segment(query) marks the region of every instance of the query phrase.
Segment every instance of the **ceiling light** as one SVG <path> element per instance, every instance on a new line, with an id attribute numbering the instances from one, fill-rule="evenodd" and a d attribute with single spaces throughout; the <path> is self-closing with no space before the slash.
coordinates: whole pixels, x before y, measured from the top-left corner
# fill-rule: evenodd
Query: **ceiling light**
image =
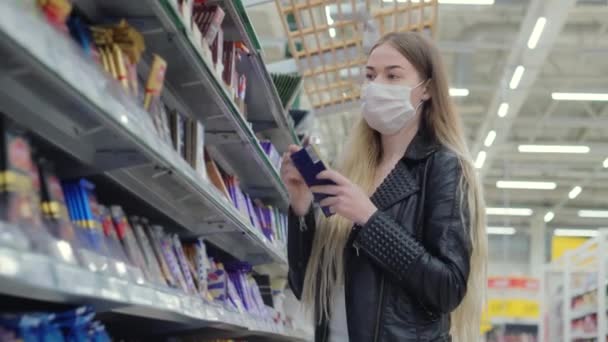
<path id="1" fill-rule="evenodd" d="M 496 0 L 439 0 L 438 2 L 441 4 L 445 4 L 466 5 L 493 5 L 495 1 Z M 392 0 L 383 0 L 383 2 L 388 3 L 392 3 L 396 1 Z M 397 0 L 397 2 L 402 3 L 408 2 L 408 0 Z M 418 0 L 411 0 L 412 3 L 419 3 L 422 1 Z M 429 0 L 425 0 L 423 1 L 427 3 L 431 1 Z"/>
<path id="2" fill-rule="evenodd" d="M 551 95 L 553 100 L 564 101 L 608 101 L 608 93 L 569 93 L 553 92 Z"/>
<path id="3" fill-rule="evenodd" d="M 518 86 L 522 78 L 525 71 L 525 70 L 524 66 L 520 65 L 516 67 L 516 68 L 509 84 L 510 89 L 516 89 Z"/>
<path id="4" fill-rule="evenodd" d="M 580 154 L 585 154 L 590 152 L 590 147 L 581 145 L 582 146 L 560 145 L 519 145 L 518 148 L 519 152 L 524 153 L 557 153 Z"/>
<path id="5" fill-rule="evenodd" d="M 554 219 L 555 215 L 554 212 L 550 211 L 546 213 L 544 217 L 544 222 L 546 223 L 550 222 Z"/>
<path id="6" fill-rule="evenodd" d="M 490 147 L 493 143 L 496 137 L 496 133 L 494 130 L 490 130 L 492 131 L 489 131 L 485 139 L 484 144 L 486 147 Z"/>
<path id="7" fill-rule="evenodd" d="M 577 186 L 573 187 L 571 191 L 570 191 L 568 195 L 569 199 L 574 199 L 581 193 L 582 189 L 580 186 Z"/>
<path id="8" fill-rule="evenodd" d="M 603 162 L 603 166 L 604 168 L 608 168 L 608 158 L 606 158 Z"/>
<path id="9" fill-rule="evenodd" d="M 594 237 L 598 235 L 599 234 L 597 230 L 587 229 L 565 229 L 561 228 L 563 229 L 555 229 L 554 234 L 556 236 L 578 237 Z"/>
<path id="10" fill-rule="evenodd" d="M 509 181 L 501 180 L 496 182 L 496 187 L 502 189 L 519 189 L 542 190 L 552 190 L 556 189 L 557 185 L 555 182 L 550 182 L 528 181 Z"/>
<path id="11" fill-rule="evenodd" d="M 500 118 L 501 116 L 501 118 L 506 116 L 508 112 L 509 106 L 509 104 L 505 102 L 501 103 L 500 105 L 497 113 Z"/>
<path id="12" fill-rule="evenodd" d="M 332 17 L 331 16 L 330 8 L 329 6 L 325 6 L 325 13 L 328 26 L 329 25 L 333 25 L 334 23 L 334 21 Z M 335 28 L 329 28 L 329 34 L 331 38 L 334 38 L 336 36 L 336 32 Z"/>
<path id="13" fill-rule="evenodd" d="M 479 169 L 483 168 L 487 155 L 485 151 L 480 151 L 477 156 L 476 160 L 475 161 L 475 166 L 478 170 Z"/>
<path id="14" fill-rule="evenodd" d="M 441 4 L 448 4 L 467 5 L 492 5 L 494 4 L 494 0 L 439 0 L 440 5 Z"/>
<path id="15" fill-rule="evenodd" d="M 449 88 L 449 95 L 453 97 L 465 97 L 469 95 L 469 90 L 465 88 Z"/>
<path id="16" fill-rule="evenodd" d="M 533 212 L 533 210 L 528 208 L 486 208 L 486 214 L 488 215 L 503 216 L 532 216 Z"/>
<path id="17" fill-rule="evenodd" d="M 487 227 L 486 230 L 487 234 L 494 235 L 512 235 L 516 233 L 516 232 L 515 228 L 511 227 Z"/>
<path id="18" fill-rule="evenodd" d="M 544 29 L 546 22 L 547 21 L 545 17 L 539 17 L 537 20 L 535 25 L 530 36 L 527 44 L 529 49 L 533 49 L 536 47 Z"/>
<path id="19" fill-rule="evenodd" d="M 584 218 L 608 218 L 608 211 L 604 210 L 579 210 L 578 212 L 578 216 Z"/>

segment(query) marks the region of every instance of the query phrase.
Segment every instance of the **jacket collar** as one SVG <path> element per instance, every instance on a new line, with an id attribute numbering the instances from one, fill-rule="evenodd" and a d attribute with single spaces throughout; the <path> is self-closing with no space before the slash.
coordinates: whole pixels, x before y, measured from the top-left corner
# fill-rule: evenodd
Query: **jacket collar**
<path id="1" fill-rule="evenodd" d="M 396 203 L 418 191 L 419 187 L 412 173 L 404 162 L 400 161 L 388 175 L 376 190 L 371 197 L 371 201 L 380 211 L 384 211 Z"/>
<path id="2" fill-rule="evenodd" d="M 439 145 L 425 126 L 422 122 L 417 133 L 410 143 L 404 155 L 404 159 L 409 160 L 413 160 L 418 161 L 426 158 L 436 151 L 439 147 Z"/>
<path id="3" fill-rule="evenodd" d="M 426 129 L 422 126 L 408 147 L 404 156 L 395 166 L 381 184 L 371 196 L 371 201 L 382 211 L 387 209 L 396 203 L 413 194 L 419 191 L 420 187 L 411 167 L 407 161 L 421 161 L 427 158 L 431 155 L 439 148 L 439 144 L 432 138 Z"/>

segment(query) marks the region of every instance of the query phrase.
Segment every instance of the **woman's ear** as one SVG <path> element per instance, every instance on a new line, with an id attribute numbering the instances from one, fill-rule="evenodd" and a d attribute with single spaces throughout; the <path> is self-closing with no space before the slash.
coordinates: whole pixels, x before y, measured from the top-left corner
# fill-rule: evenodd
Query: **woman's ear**
<path id="1" fill-rule="evenodd" d="M 425 101 L 428 101 L 431 97 L 430 90 L 428 86 L 425 86 L 423 89 L 422 99 Z"/>
<path id="2" fill-rule="evenodd" d="M 424 101 L 428 101 L 431 97 L 430 86 L 431 81 L 432 83 L 432 79 L 428 79 L 425 83 L 423 90 L 422 98 Z"/>

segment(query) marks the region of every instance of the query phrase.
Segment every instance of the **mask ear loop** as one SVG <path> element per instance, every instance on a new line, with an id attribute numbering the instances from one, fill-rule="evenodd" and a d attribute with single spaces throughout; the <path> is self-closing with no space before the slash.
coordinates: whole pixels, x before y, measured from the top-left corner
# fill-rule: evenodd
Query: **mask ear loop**
<path id="1" fill-rule="evenodd" d="M 425 100 L 420 100 L 420 101 L 416 107 L 415 108 L 415 113 L 417 113 L 419 108 L 424 104 Z"/>

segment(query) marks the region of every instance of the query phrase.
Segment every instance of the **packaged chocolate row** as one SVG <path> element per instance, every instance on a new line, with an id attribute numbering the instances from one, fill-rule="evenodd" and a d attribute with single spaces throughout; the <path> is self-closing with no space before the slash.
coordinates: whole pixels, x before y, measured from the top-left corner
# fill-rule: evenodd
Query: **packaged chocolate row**
<path id="1" fill-rule="evenodd" d="M 75 342 L 110 342 L 112 341 L 103 324 L 95 320 L 95 312 L 89 307 L 81 307 L 76 309 L 64 312 L 52 313 L 39 312 L 27 313 L 0 313 L 0 341 L 7 342 L 62 342 L 66 341 Z"/>

